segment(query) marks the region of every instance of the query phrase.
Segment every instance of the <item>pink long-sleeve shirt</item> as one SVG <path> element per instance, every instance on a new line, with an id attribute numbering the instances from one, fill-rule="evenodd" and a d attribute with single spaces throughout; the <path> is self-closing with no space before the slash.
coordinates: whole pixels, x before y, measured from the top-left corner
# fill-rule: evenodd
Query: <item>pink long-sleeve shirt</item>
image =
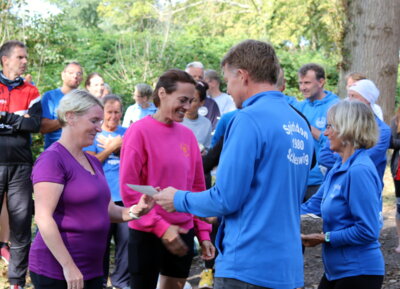
<path id="1" fill-rule="evenodd" d="M 201 156 L 195 136 L 189 129 L 178 123 L 166 124 L 147 116 L 141 120 L 132 124 L 124 136 L 120 159 L 120 173 L 121 195 L 126 207 L 137 204 L 142 194 L 129 188 L 126 184 L 145 185 L 151 185 L 162 189 L 171 186 L 181 190 L 187 190 L 198 192 L 205 190 L 205 183 Z M 177 225 L 185 229 L 195 228 L 196 234 L 200 241 L 210 240 L 211 225 L 195 218 L 191 214 L 178 212 L 168 213 L 160 205 L 156 205 L 151 211 L 140 219 L 129 222 L 129 227 L 136 230 L 153 233 L 161 238 L 170 225 Z"/>

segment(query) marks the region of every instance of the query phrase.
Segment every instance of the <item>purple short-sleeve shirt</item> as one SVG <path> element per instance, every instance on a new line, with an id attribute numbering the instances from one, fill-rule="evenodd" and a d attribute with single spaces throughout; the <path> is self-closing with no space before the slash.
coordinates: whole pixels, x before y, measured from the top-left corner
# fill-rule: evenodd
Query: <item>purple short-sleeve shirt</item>
<path id="1" fill-rule="evenodd" d="M 108 205 L 110 201 L 110 192 L 100 163 L 94 156 L 86 155 L 95 172 L 95 175 L 84 169 L 68 151 L 60 143 L 56 142 L 38 157 L 33 169 L 32 176 L 33 184 L 44 182 L 63 184 L 64 188 L 53 215 L 64 243 L 67 249 L 86 280 L 92 279 L 103 275 L 103 261 L 110 222 L 108 212 Z M 39 231 L 31 247 L 29 258 L 29 270 L 36 273 L 50 278 L 64 280 L 62 268 L 45 244 Z"/>

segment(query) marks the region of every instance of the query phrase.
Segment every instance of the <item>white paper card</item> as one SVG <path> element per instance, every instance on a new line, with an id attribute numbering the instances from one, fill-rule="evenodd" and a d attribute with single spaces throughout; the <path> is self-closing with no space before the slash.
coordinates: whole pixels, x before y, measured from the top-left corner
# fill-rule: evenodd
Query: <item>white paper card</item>
<path id="1" fill-rule="evenodd" d="M 158 192 L 153 186 L 145 185 L 139 185 L 127 184 L 128 187 L 136 191 L 147 195 L 152 196 L 158 193 Z"/>

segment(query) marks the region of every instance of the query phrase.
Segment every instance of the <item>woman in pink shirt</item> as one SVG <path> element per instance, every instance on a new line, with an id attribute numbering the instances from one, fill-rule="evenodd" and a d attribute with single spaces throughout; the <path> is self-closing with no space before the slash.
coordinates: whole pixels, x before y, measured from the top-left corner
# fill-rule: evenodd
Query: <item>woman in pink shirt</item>
<path id="1" fill-rule="evenodd" d="M 169 70 L 160 77 L 153 94 L 154 102 L 158 109 L 156 113 L 132 124 L 125 134 L 121 151 L 120 173 L 121 181 L 121 194 L 125 206 L 136 203 L 140 198 L 142 194 L 129 188 L 126 184 L 147 185 L 163 188 L 173 186 L 182 190 L 203 191 L 205 186 L 202 161 L 196 138 L 190 130 L 181 124 L 194 96 L 196 83 L 190 75 L 180 70 Z M 129 264 L 131 280 L 131 287 L 137 289 L 147 289 L 156 288 L 158 276 L 160 273 L 160 289 L 182 289 L 189 274 L 193 253 L 193 237 L 195 233 L 202 247 L 202 258 L 207 259 L 213 258 L 215 249 L 211 243 L 209 235 L 211 226 L 190 214 L 177 212 L 169 213 L 156 204 L 153 209 L 139 220 L 129 222 L 130 231 L 129 248 Z"/>

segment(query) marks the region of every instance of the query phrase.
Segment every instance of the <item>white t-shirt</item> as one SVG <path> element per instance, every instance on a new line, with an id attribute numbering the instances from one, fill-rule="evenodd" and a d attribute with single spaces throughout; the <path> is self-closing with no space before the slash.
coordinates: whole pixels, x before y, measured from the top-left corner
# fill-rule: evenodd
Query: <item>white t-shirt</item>
<path id="1" fill-rule="evenodd" d="M 231 96 L 225 93 L 221 93 L 219 96 L 215 97 L 211 97 L 217 104 L 219 108 L 221 115 L 226 114 L 224 113 L 230 112 L 236 109 L 236 107 L 233 100 Z"/>
<path id="2" fill-rule="evenodd" d="M 211 123 L 207 118 L 200 115 L 198 115 L 198 118 L 194 120 L 189 119 L 185 117 L 182 123 L 185 126 L 192 130 L 199 144 L 203 145 L 205 148 L 209 148 L 211 144 L 211 137 L 212 127 Z"/>

